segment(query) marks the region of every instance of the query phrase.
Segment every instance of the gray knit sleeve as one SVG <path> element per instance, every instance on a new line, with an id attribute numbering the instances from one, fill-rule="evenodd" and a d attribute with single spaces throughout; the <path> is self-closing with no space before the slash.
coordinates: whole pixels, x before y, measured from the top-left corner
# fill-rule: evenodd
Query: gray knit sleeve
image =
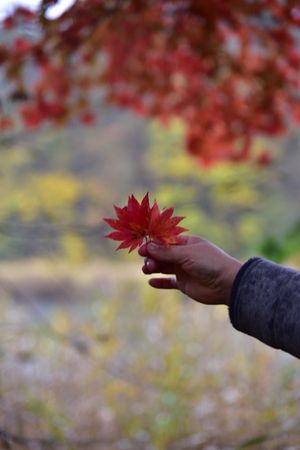
<path id="1" fill-rule="evenodd" d="M 229 308 L 230 319 L 234 327 L 238 330 L 255 337 L 268 345 L 285 351 L 300 358 L 300 272 L 274 263 L 261 258 L 252 258 L 243 265 L 236 277 L 232 290 Z"/>

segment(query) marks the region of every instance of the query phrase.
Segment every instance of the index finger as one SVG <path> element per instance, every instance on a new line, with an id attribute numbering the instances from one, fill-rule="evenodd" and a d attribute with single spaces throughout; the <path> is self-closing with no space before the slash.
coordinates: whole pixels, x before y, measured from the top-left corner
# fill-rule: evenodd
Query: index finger
<path id="1" fill-rule="evenodd" d="M 180 245 L 190 245 L 195 244 L 203 240 L 200 236 L 188 235 L 177 236 L 178 241 L 177 244 Z"/>
<path id="2" fill-rule="evenodd" d="M 143 244 L 139 249 L 138 252 L 140 256 L 145 257 L 149 256 L 149 254 L 147 250 L 147 243 Z"/>
<path id="3" fill-rule="evenodd" d="M 178 236 L 178 240 L 177 244 L 172 244 L 175 245 L 190 245 L 195 244 L 203 240 L 201 237 L 197 236 L 188 235 L 184 235 L 182 236 Z M 145 257 L 150 256 L 149 251 L 148 253 L 147 247 L 148 243 L 144 243 L 139 249 L 138 252 L 140 256 Z"/>

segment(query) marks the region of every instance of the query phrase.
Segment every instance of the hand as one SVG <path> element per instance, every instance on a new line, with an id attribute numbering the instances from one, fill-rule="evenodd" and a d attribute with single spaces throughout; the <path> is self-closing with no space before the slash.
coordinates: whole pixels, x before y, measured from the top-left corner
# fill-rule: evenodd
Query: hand
<path id="1" fill-rule="evenodd" d="M 219 248 L 201 237 L 195 236 L 185 236 L 180 238 L 180 243 L 177 245 L 160 245 L 152 243 L 148 243 L 142 246 L 139 251 L 140 255 L 145 257 L 145 263 L 142 269 L 145 274 L 161 273 L 164 274 L 174 274 L 176 277 L 164 278 L 150 278 L 149 283 L 153 288 L 170 289 L 177 289 L 198 302 L 206 304 L 223 304 L 228 305 L 232 288 L 233 282 L 242 264 Z"/>

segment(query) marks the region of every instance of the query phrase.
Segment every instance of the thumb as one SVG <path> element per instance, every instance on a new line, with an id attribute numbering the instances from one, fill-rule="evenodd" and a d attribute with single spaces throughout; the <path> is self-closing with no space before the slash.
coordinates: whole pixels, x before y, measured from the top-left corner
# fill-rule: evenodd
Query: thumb
<path id="1" fill-rule="evenodd" d="M 184 245 L 161 245 L 150 242 L 147 246 L 147 250 L 150 256 L 154 259 L 158 261 L 170 263 L 180 264 L 182 260 L 185 253 L 184 250 Z"/>

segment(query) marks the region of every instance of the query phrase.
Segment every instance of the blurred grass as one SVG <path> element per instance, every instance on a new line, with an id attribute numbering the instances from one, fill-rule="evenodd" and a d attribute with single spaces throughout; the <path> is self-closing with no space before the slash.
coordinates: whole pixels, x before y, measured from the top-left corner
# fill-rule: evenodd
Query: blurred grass
<path id="1" fill-rule="evenodd" d="M 162 292 L 153 290 L 147 285 L 139 263 L 110 263 L 103 261 L 78 268 L 64 264 L 51 265 L 36 260 L 31 263 L 5 263 L 0 266 L 1 293 L 0 354 L 0 429 L 18 436 L 34 438 L 39 440 L 27 441 L 23 448 L 92 449 L 172 450 L 253 448 L 258 449 L 298 449 L 300 444 L 299 417 L 300 368 L 297 361 L 285 354 L 268 348 L 257 341 L 233 330 L 228 320 L 226 307 L 208 308 L 197 304 L 175 292 Z M 17 444 L 10 443 L 8 448 L 21 448 Z M 2 289 L 5 284 L 15 289 Z M 50 287 L 56 295 L 49 296 Z"/>

